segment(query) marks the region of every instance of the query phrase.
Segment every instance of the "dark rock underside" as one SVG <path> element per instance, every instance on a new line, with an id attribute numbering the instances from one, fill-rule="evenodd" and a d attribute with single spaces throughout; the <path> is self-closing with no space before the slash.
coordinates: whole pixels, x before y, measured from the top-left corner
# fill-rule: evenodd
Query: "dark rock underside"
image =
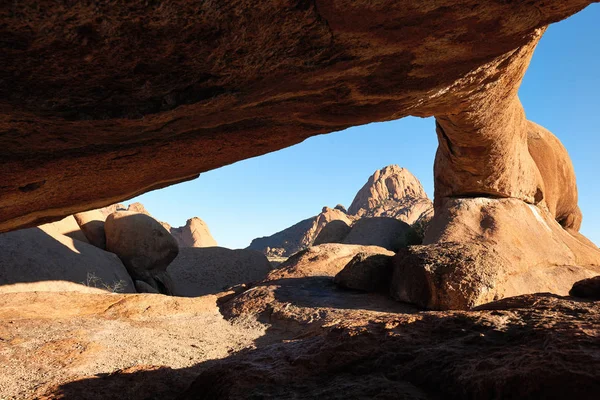
<path id="1" fill-rule="evenodd" d="M 464 0 L 458 1 L 308 1 L 302 0 L 249 2 L 240 0 L 192 2 L 183 1 L 75 2 L 25 0 L 0 4 L 0 161 L 0 232 L 40 224 L 82 210 L 100 207 L 167 185 L 193 178 L 201 172 L 296 144 L 313 135 L 330 132 L 365 123 L 395 119 L 410 115 L 425 116 L 447 114 L 482 84 L 496 81 L 503 73 L 502 67 L 460 82 L 460 78 L 530 42 L 535 30 L 581 10 L 590 0 L 509 2 Z"/>

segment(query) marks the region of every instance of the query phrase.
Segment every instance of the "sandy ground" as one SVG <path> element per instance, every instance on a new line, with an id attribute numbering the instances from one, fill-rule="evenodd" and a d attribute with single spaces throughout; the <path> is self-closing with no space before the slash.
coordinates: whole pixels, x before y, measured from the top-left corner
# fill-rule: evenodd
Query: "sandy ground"
<path id="1" fill-rule="evenodd" d="M 600 303 L 548 294 L 534 294 L 504 299 L 473 311 L 421 311 L 380 294 L 344 290 L 334 286 L 330 275 L 344 266 L 328 257 L 310 257 L 312 264 L 297 256 L 295 264 L 233 297 L 233 292 L 192 298 L 182 298 L 148 294 L 112 294 L 68 292 L 29 292 L 0 294 L 0 399 L 80 400 L 129 399 L 160 400 L 177 399 L 204 400 L 250 398 L 261 399 L 368 399 L 515 398 L 523 399 L 558 398 L 598 399 L 600 391 L 599 367 Z"/>
<path id="2" fill-rule="evenodd" d="M 175 369 L 193 367 L 192 372 L 202 371 L 204 361 L 223 358 L 242 349 L 254 347 L 254 341 L 264 335 L 266 327 L 254 320 L 237 320 L 234 324 L 224 320 L 217 308 L 215 295 L 191 299 L 175 298 L 158 295 L 131 295 L 68 293 L 33 293 L 0 294 L 0 399 L 37 399 L 51 386 L 89 376 L 100 376 L 136 366 L 169 366 Z"/>

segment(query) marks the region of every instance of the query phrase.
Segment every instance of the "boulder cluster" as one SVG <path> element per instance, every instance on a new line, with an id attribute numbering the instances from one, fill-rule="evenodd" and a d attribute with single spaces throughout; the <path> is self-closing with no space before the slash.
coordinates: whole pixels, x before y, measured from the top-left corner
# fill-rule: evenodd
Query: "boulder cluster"
<path id="1" fill-rule="evenodd" d="M 550 292 L 562 295 L 573 293 L 586 293 L 583 282 L 571 289 L 576 282 L 592 278 L 600 273 L 600 249 L 577 232 L 581 220 L 572 165 L 562 145 L 550 132 L 535 124 L 527 123 L 529 150 L 539 171 L 541 193 L 536 206 L 514 198 L 491 198 L 478 193 L 471 196 L 442 197 L 439 192 L 444 185 L 437 185 L 435 210 L 418 180 L 404 168 L 391 165 L 375 172 L 357 194 L 347 212 L 341 205 L 332 210 L 326 206 L 320 214 L 269 237 L 254 240 L 249 248 L 259 250 L 285 267 L 289 262 L 286 258 L 307 248 L 332 243 L 347 245 L 373 246 L 394 252 L 396 256 L 357 254 L 335 278 L 335 283 L 344 288 L 383 292 L 395 299 L 429 309 L 470 309 L 479 305 L 507 297 L 539 292 Z M 436 180 L 445 182 L 442 172 L 437 168 Z M 444 122 L 438 122 L 438 130 L 442 129 Z M 438 150 L 438 158 L 442 157 L 443 150 Z"/>
<path id="2" fill-rule="evenodd" d="M 228 287 L 261 279 L 272 269 L 265 255 L 251 250 L 231 250 L 218 247 L 205 222 L 196 217 L 189 219 L 184 227 L 174 228 L 153 218 L 141 203 L 133 203 L 127 207 L 119 204 L 75 214 L 60 221 L 26 229 L 0 234 L 0 292 L 44 290 L 64 290 L 87 291 L 91 288 L 123 293 L 155 293 L 191 297 L 220 292 Z"/>
<path id="3" fill-rule="evenodd" d="M 319 265 L 335 259 L 335 273 L 327 273 L 339 287 L 383 294 L 396 300 L 429 309 L 468 309 L 506 297 L 539 292 L 595 297 L 588 280 L 598 274 L 598 248 L 576 232 L 580 213 L 571 207 L 573 197 L 562 198 L 555 182 L 549 182 L 548 207 L 529 205 L 517 199 L 467 198 L 448 198 L 434 209 L 417 178 L 404 168 L 391 165 L 375 172 L 357 194 L 348 210 L 339 204 L 334 208 L 324 207 L 321 213 L 267 238 L 255 239 L 247 250 L 232 250 L 218 247 L 205 222 L 196 217 L 189 219 L 184 227 L 174 228 L 155 219 L 141 203 L 121 204 L 75 214 L 60 221 L 0 235 L 0 280 L 2 291 L 30 290 L 63 287 L 65 281 L 110 291 L 154 293 L 192 297 L 219 292 L 229 287 L 261 281 L 300 262 L 309 275 L 324 268 Z M 549 132 L 537 128 L 531 135 L 535 147 L 558 146 Z M 563 152 L 555 151 L 560 163 L 568 163 Z M 553 164 L 546 154 L 543 165 Z M 523 247 L 513 243 L 529 243 Z"/>

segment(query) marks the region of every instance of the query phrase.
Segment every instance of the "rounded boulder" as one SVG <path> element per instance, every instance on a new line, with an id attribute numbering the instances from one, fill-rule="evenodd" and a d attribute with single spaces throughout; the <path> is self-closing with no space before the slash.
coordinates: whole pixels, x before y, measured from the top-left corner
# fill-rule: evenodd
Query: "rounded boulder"
<path id="1" fill-rule="evenodd" d="M 406 246 L 406 235 L 410 230 L 410 226 L 406 223 L 393 218 L 383 217 L 374 217 L 372 218 L 362 218 L 355 223 L 343 242 L 345 244 L 368 245 L 379 246 L 392 251 L 397 251 L 401 248 Z"/>
<path id="2" fill-rule="evenodd" d="M 105 223 L 106 243 L 107 250 L 116 254 L 121 260 L 134 280 L 140 280 L 149 284 L 160 292 L 170 294 L 171 289 L 167 287 L 167 279 L 161 279 L 166 273 L 167 266 L 177 257 L 179 250 L 178 244 L 171 234 L 157 221 L 153 218 L 144 214 L 126 211 L 118 211 L 108 216 Z"/>

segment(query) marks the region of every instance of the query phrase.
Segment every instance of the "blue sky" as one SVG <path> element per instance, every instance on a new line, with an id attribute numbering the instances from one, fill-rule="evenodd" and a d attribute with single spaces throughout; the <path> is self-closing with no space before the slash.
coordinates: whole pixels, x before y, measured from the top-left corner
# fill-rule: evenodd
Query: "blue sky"
<path id="1" fill-rule="evenodd" d="M 145 194 L 129 202 L 140 201 L 157 218 L 174 226 L 182 226 L 189 217 L 197 216 L 205 220 L 219 245 L 232 248 L 245 248 L 253 238 L 269 235 L 320 212 L 323 206 L 334 206 L 339 203 L 348 207 L 355 194 L 375 170 L 390 164 L 397 164 L 410 170 L 422 183 L 428 195 L 433 197 L 433 161 L 437 144 L 433 119 L 410 118 L 390 122 L 369 124 L 326 135 L 313 137 L 296 146 L 204 173 L 198 179 Z M 600 175 L 600 37 L 600 4 L 594 4 L 578 14 L 549 28 L 537 48 L 519 93 L 528 118 L 544 126 L 558 136 L 570 153 L 578 179 L 580 204 L 584 217 L 582 233 L 600 245 L 600 187 L 597 183 Z"/>

